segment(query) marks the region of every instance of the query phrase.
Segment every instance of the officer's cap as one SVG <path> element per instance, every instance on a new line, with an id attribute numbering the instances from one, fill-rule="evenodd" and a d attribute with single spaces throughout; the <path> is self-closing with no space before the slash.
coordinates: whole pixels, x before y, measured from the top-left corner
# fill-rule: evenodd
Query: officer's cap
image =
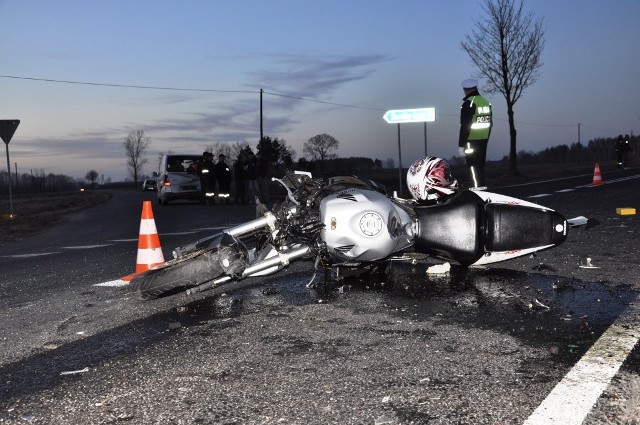
<path id="1" fill-rule="evenodd" d="M 477 87 L 478 83 L 477 80 L 473 79 L 467 79 L 463 81 L 462 82 L 461 84 L 463 89 L 469 89 Z"/>

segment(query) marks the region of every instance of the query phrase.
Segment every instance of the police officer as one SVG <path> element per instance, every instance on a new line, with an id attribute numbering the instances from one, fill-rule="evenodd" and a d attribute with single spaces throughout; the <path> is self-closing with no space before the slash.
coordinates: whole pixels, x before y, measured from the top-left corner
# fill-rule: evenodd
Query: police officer
<path id="1" fill-rule="evenodd" d="M 204 202 L 208 205 L 215 204 L 215 173 L 214 164 L 212 160 L 213 154 L 210 152 L 204 151 L 200 167 L 201 179 L 201 184 L 202 194 L 204 198 Z"/>
<path id="2" fill-rule="evenodd" d="M 218 161 L 215 165 L 215 175 L 218 182 L 218 195 L 221 204 L 226 203 L 230 203 L 230 195 L 231 173 L 230 167 L 226 164 L 225 159 L 225 155 L 219 154 Z"/>
<path id="3" fill-rule="evenodd" d="M 487 145 L 492 126 L 492 111 L 491 104 L 483 97 L 479 93 L 476 79 L 467 79 L 462 82 L 462 86 L 465 95 L 461 109 L 459 141 L 459 147 L 460 153 L 464 155 L 470 174 L 470 184 L 477 188 L 485 186 L 484 165 L 485 167 Z"/>

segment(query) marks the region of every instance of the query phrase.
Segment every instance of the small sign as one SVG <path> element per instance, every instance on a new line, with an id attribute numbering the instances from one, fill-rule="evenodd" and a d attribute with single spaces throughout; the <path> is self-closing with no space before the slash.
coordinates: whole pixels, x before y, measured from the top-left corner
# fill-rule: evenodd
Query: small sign
<path id="1" fill-rule="evenodd" d="M 435 121 L 435 108 L 420 108 L 418 109 L 390 110 L 385 113 L 383 117 L 387 123 L 393 124 L 397 123 L 420 122 L 431 122 Z"/>
<path id="2" fill-rule="evenodd" d="M 4 143 L 8 145 L 14 134 L 21 120 L 0 120 L 0 137 L 4 142 Z"/>

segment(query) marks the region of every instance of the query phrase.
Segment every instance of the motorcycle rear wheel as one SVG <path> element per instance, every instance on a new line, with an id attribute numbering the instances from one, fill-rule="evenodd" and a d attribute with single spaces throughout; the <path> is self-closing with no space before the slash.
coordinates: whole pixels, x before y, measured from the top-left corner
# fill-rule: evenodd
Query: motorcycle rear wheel
<path id="1" fill-rule="evenodd" d="M 200 250 L 167 262 L 157 268 L 151 269 L 137 276 L 130 281 L 130 295 L 139 300 L 150 300 L 165 296 L 172 295 L 182 290 L 203 284 L 225 273 L 220 265 L 218 250 Z"/>

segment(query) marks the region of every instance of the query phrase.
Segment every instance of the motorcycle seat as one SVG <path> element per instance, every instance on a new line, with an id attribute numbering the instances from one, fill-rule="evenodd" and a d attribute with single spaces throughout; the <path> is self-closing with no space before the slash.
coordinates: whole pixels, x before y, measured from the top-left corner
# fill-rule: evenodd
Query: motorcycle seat
<path id="1" fill-rule="evenodd" d="M 470 265 L 479 259 L 484 253 L 484 225 L 485 219 L 484 204 L 481 198 L 469 191 L 465 191 L 449 201 L 443 204 L 415 208 L 419 226 L 418 236 L 415 243 L 415 248 L 420 251 L 454 260 L 463 265 Z"/>
<path id="2" fill-rule="evenodd" d="M 536 208 L 503 204 L 487 204 L 486 209 L 486 215 L 487 219 L 485 245 L 486 251 L 509 251 L 544 246 L 561 244 L 566 238 L 566 233 L 556 229 L 565 229 L 565 218 L 560 214 L 552 210 L 543 210 Z"/>

